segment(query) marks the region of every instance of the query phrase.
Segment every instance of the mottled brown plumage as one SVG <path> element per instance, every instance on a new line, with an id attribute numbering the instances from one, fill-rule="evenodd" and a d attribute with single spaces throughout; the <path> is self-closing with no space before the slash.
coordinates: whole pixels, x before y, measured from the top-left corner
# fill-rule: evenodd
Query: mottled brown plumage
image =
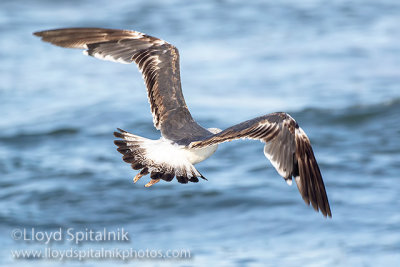
<path id="1" fill-rule="evenodd" d="M 299 190 L 307 206 L 311 204 L 316 211 L 320 210 L 324 216 L 332 216 L 327 196 L 321 174 L 312 149 L 309 139 L 293 118 L 282 112 L 270 114 L 240 123 L 210 137 L 207 137 L 202 140 L 190 143 L 190 148 L 200 148 L 238 139 L 254 139 L 259 140 L 266 144 L 264 152 L 277 170 L 287 182 L 291 183 L 292 177 L 294 177 Z"/>
<path id="2" fill-rule="evenodd" d="M 86 54 L 97 58 L 125 63 L 130 63 L 135 62 L 142 73 L 146 85 L 153 118 L 154 126 L 167 138 L 181 144 L 188 144 L 190 140 L 202 137 L 211 134 L 206 130 L 195 122 L 190 113 L 184 99 L 181 87 L 179 60 L 179 53 L 177 48 L 170 44 L 157 38 L 135 31 L 97 28 L 67 28 L 65 29 L 60 29 L 37 32 L 34 35 L 41 37 L 43 41 L 51 43 L 58 46 L 69 48 L 87 49 Z"/>
<path id="3" fill-rule="evenodd" d="M 162 40 L 136 31 L 93 28 L 68 28 L 44 31 L 33 33 L 44 41 L 63 47 L 85 49 L 85 54 L 101 59 L 123 63 L 136 63 L 142 73 L 146 85 L 153 118 L 154 126 L 161 131 L 162 139 L 158 140 L 152 140 L 137 136 L 119 129 L 113 134 L 121 140 L 116 140 L 117 149 L 123 156 L 123 160 L 131 165 L 133 169 L 141 171 L 134 177 L 134 182 L 138 181 L 141 177 L 150 173 L 151 180 L 145 187 L 151 186 L 161 180 L 170 181 L 175 177 L 179 183 L 198 182 L 198 177 L 205 179 L 193 165 L 204 160 L 214 153 L 218 144 L 237 139 L 253 139 L 265 142 L 264 153 L 281 176 L 291 185 L 293 176 L 300 192 L 305 202 L 324 215 L 331 217 L 331 212 L 323 180 L 308 137 L 292 117 L 282 112 L 273 113 L 240 123 L 223 131 L 218 129 L 208 130 L 202 127 L 194 121 L 185 102 L 182 91 L 180 79 L 179 53 L 176 47 Z"/>

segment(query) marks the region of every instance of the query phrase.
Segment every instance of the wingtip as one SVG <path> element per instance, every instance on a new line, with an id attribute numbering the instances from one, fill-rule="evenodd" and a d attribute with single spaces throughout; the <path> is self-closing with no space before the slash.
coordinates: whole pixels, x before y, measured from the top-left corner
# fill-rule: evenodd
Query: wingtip
<path id="1" fill-rule="evenodd" d="M 123 134 L 122 134 L 119 132 L 115 132 L 113 133 L 115 137 L 119 138 L 123 138 L 124 137 Z"/>
<path id="2" fill-rule="evenodd" d="M 122 133 L 128 133 L 128 132 L 119 128 L 117 128 L 118 131 Z"/>
<path id="3" fill-rule="evenodd" d="M 119 128 L 116 129 L 118 130 L 113 132 L 113 133 L 115 137 L 120 138 L 124 138 L 125 135 L 130 133 L 126 131 Z"/>
<path id="4" fill-rule="evenodd" d="M 329 212 L 324 212 L 321 210 L 320 210 L 323 216 L 327 219 L 331 219 L 332 218 L 332 214 Z"/>
<path id="5" fill-rule="evenodd" d="M 329 204 L 330 203 L 325 203 L 325 205 L 321 205 L 321 203 L 314 203 L 312 202 L 308 199 L 303 198 L 304 201 L 307 206 L 309 206 L 311 205 L 316 212 L 320 212 L 325 218 L 332 218 L 332 215 L 331 210 Z M 325 206 L 326 205 L 328 206 Z"/>
<path id="6" fill-rule="evenodd" d="M 332 218 L 332 215 L 331 210 L 329 204 L 329 202 L 324 205 L 321 205 L 317 203 L 313 204 L 308 197 L 304 196 L 302 196 L 303 199 L 306 205 L 309 206 L 311 205 L 316 212 L 320 212 L 325 218 Z"/>
<path id="7" fill-rule="evenodd" d="M 38 31 L 31 33 L 34 35 L 39 37 L 43 37 L 47 35 L 53 31 L 55 30 L 41 30 L 43 31 Z"/>
<path id="8" fill-rule="evenodd" d="M 330 218 L 331 219 L 332 218 L 332 214 L 329 205 L 328 208 L 326 211 L 321 211 L 325 217 L 326 218 Z"/>
<path id="9" fill-rule="evenodd" d="M 304 199 L 305 203 L 309 206 L 311 205 L 316 212 L 320 212 L 325 218 L 332 218 L 332 215 L 331 210 L 329 204 L 329 203 L 322 204 L 320 203 L 314 203 L 309 200 Z"/>

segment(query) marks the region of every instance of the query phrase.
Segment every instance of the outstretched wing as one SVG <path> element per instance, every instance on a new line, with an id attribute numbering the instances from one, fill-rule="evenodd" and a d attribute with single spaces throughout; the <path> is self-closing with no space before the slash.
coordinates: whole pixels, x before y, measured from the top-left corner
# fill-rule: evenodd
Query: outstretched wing
<path id="1" fill-rule="evenodd" d="M 114 61 L 127 64 L 135 62 L 142 73 L 147 88 L 149 101 L 150 102 L 154 125 L 160 131 L 164 137 L 180 144 L 188 143 L 197 138 L 206 136 L 211 134 L 207 130 L 197 124 L 193 119 L 184 100 L 181 87 L 178 49 L 172 45 L 162 40 L 136 31 L 95 28 L 67 28 L 36 32 L 33 34 L 40 37 L 43 41 L 51 43 L 58 46 L 70 48 L 86 49 L 85 54 L 101 59 L 110 61 Z"/>
<path id="2" fill-rule="evenodd" d="M 279 174 L 286 180 L 289 185 L 292 183 L 292 177 L 294 177 L 300 193 L 307 205 L 311 204 L 316 211 L 320 210 L 324 216 L 331 216 L 331 212 L 323 180 L 308 137 L 292 117 L 285 113 L 274 113 L 240 123 L 212 136 L 199 141 L 190 143 L 190 148 L 199 148 L 208 146 L 241 138 L 259 140 L 265 143 L 264 152 L 265 156 L 269 159 Z"/>

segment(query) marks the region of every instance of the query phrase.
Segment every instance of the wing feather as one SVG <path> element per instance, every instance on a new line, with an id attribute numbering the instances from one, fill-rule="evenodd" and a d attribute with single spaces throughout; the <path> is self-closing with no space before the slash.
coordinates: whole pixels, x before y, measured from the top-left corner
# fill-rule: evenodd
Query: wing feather
<path id="1" fill-rule="evenodd" d="M 190 148 L 199 148 L 217 144 L 238 139 L 254 139 L 259 140 L 265 143 L 264 153 L 277 171 L 287 182 L 290 186 L 293 177 L 294 177 L 300 193 L 306 204 L 311 205 L 317 211 L 319 210 L 325 216 L 332 216 L 323 180 L 308 137 L 291 116 L 285 113 L 274 113 L 240 123 L 212 136 L 199 141 L 190 143 Z"/>
<path id="2" fill-rule="evenodd" d="M 164 137 L 180 144 L 202 137 L 211 135 L 208 131 L 195 122 L 190 113 L 184 99 L 181 86 L 178 49 L 165 41 L 136 31 L 95 28 L 67 28 L 36 32 L 35 31 L 34 35 L 41 37 L 43 41 L 51 43 L 58 46 L 70 48 L 86 49 L 85 54 L 100 59 L 128 64 L 133 62 L 137 64 L 143 76 L 146 85 L 153 118 L 154 126 L 161 132 Z M 180 128 L 175 128 L 176 124 L 180 125 Z"/>

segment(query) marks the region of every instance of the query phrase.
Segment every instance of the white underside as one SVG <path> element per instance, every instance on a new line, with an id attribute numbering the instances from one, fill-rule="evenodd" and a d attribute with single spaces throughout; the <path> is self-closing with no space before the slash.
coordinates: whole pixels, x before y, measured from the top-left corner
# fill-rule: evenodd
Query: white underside
<path id="1" fill-rule="evenodd" d="M 194 167 L 193 165 L 202 161 L 203 161 L 212 155 L 217 149 L 217 145 L 199 149 L 188 149 L 187 147 L 174 144 L 170 141 L 163 138 L 161 138 L 158 140 L 153 140 L 142 138 L 141 143 L 141 148 L 145 149 L 145 156 L 155 165 L 168 165 L 172 167 L 179 172 L 185 172 L 189 174 L 193 172 L 200 176 L 200 175 Z M 152 167 L 150 165 L 148 170 L 152 171 Z"/>
<path id="2" fill-rule="evenodd" d="M 191 164 L 196 164 L 205 160 L 211 156 L 213 154 L 214 154 L 218 146 L 219 145 L 212 145 L 214 146 L 203 147 L 205 148 L 193 149 L 183 148 L 185 155 L 189 162 L 193 163 Z"/>

